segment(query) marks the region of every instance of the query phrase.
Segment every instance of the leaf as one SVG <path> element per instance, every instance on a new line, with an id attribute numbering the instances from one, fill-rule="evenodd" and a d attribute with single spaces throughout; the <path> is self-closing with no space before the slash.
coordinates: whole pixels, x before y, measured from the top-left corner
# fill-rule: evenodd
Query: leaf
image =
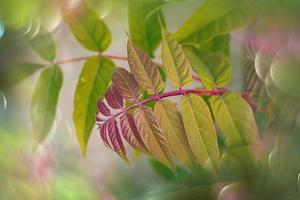
<path id="1" fill-rule="evenodd" d="M 31 105 L 31 116 L 34 135 L 35 139 L 39 142 L 43 141 L 46 137 L 50 130 L 53 124 L 55 117 L 57 104 L 60 90 L 62 86 L 63 80 L 63 76 L 62 72 L 58 66 L 54 66 L 46 69 L 42 72 L 37 82 L 33 93 Z"/>
<path id="2" fill-rule="evenodd" d="M 155 159 L 151 158 L 149 158 L 148 161 L 149 164 L 154 171 L 159 175 L 167 180 L 172 181 L 176 180 L 176 174 L 171 170 L 164 165 L 162 163 Z"/>
<path id="3" fill-rule="evenodd" d="M 64 16 L 66 22 L 69 26 L 71 31 L 77 40 L 86 48 L 92 51 L 101 52 L 105 51 L 111 43 L 111 33 L 108 28 L 106 24 L 99 18 L 98 14 L 83 4 L 80 7 L 70 11 L 65 11 L 65 18 Z"/>
<path id="4" fill-rule="evenodd" d="M 107 124 L 109 138 L 111 143 L 112 148 L 122 159 L 128 163 L 129 162 L 126 156 L 126 153 L 125 148 L 121 139 L 121 137 L 118 129 L 116 120 L 114 119 L 110 120 L 109 120 Z"/>
<path id="5" fill-rule="evenodd" d="M 137 84 L 136 80 L 134 78 L 131 73 L 130 73 L 126 70 L 122 68 L 116 68 L 116 69 L 112 77 L 112 81 L 117 89 L 126 100 L 136 101 L 137 102 L 142 93 L 142 92 Z"/>
<path id="6" fill-rule="evenodd" d="M 154 51 L 158 46 L 161 39 L 159 19 L 158 20 L 158 15 L 161 14 L 158 8 L 168 2 L 161 0 L 128 0 L 128 17 L 130 37 L 134 43 L 138 45 L 141 49 L 151 55 L 152 55 Z"/>
<path id="7" fill-rule="evenodd" d="M 248 103 L 238 94 L 232 93 L 227 93 L 222 96 L 213 96 L 209 98 L 210 106 L 217 124 L 225 136 L 225 143 L 230 147 L 252 144 L 254 145 L 259 143 L 257 142 L 259 141 L 258 136 L 257 129 L 252 110 Z"/>
<path id="8" fill-rule="evenodd" d="M 192 167 L 193 165 L 193 154 L 191 151 L 184 128 L 183 122 L 180 114 L 176 107 L 176 104 L 169 100 L 162 100 L 164 101 L 159 101 L 155 104 L 154 111 L 155 116 L 161 127 L 163 131 L 166 136 L 167 141 L 174 156 L 174 157 L 187 166 Z"/>
<path id="9" fill-rule="evenodd" d="M 39 55 L 44 59 L 51 62 L 55 60 L 56 54 L 55 42 L 54 41 L 50 33 L 44 33 L 46 34 L 39 35 L 33 38 L 30 42 L 31 47 L 35 50 L 35 52 Z"/>
<path id="10" fill-rule="evenodd" d="M 251 19 L 254 14 L 255 6 L 255 2 L 249 2 L 245 0 L 206 0 L 179 29 L 175 34 L 175 38 L 176 38 L 178 42 L 186 44 L 198 44 L 209 41 L 216 36 L 225 34 L 234 30 L 246 24 Z"/>
<path id="11" fill-rule="evenodd" d="M 192 77 L 190 69 L 190 65 L 181 47 L 173 37 L 172 35 L 165 30 L 165 28 L 162 28 L 162 57 L 164 65 L 164 68 L 168 76 L 171 80 L 173 84 L 176 88 L 179 88 L 191 82 L 192 81 Z"/>
<path id="12" fill-rule="evenodd" d="M 120 117 L 120 125 L 123 136 L 128 143 L 134 148 L 140 151 L 141 152 L 148 153 L 148 150 L 143 141 L 141 137 L 141 135 L 137 128 L 133 118 L 130 114 L 126 112 Z"/>
<path id="13" fill-rule="evenodd" d="M 44 66 L 40 64 L 28 63 L 23 63 L 19 64 L 16 64 L 0 70 L 0 83 L 7 87 L 17 84 L 23 80 L 27 78 L 37 71 L 43 67 Z"/>
<path id="14" fill-rule="evenodd" d="M 158 93 L 164 88 L 165 84 L 160 75 L 160 73 L 157 65 L 152 61 L 148 55 L 137 47 L 136 47 L 129 39 L 127 48 L 128 54 L 128 61 L 131 72 L 138 84 L 150 94 L 156 94 Z"/>
<path id="15" fill-rule="evenodd" d="M 225 35 L 220 35 L 215 37 L 209 41 L 201 44 L 201 50 L 208 52 L 218 52 L 222 53 L 228 57 L 230 56 L 230 34 L 223 34 Z"/>
<path id="16" fill-rule="evenodd" d="M 111 85 L 106 92 L 105 96 L 106 100 L 110 107 L 114 108 L 115 109 L 122 109 L 123 107 L 123 99 L 122 97 L 116 88 L 112 85 Z"/>
<path id="17" fill-rule="evenodd" d="M 134 120 L 140 133 L 141 133 L 142 138 L 146 145 L 151 155 L 165 165 L 171 169 L 175 169 L 172 159 L 171 153 L 165 136 L 162 131 L 151 109 L 147 107 L 141 106 L 134 111 Z"/>
<path id="18" fill-rule="evenodd" d="M 188 46 L 190 47 L 185 47 L 184 50 L 191 64 L 193 69 L 201 80 L 204 85 L 204 87 L 208 89 L 212 89 L 216 87 L 222 87 L 226 85 L 230 82 L 231 78 L 232 71 L 230 63 L 228 59 L 224 54 L 218 53 L 213 53 L 203 52 L 200 50 L 194 47 Z"/>
<path id="19" fill-rule="evenodd" d="M 214 126 L 210 111 L 208 107 L 204 101 L 201 97 L 195 94 L 190 94 L 186 96 L 182 96 L 181 100 L 182 114 L 184 126 L 191 149 L 194 155 L 202 166 L 206 166 L 208 161 L 211 161 L 215 169 L 218 169 L 219 156 L 219 152 L 216 132 Z"/>
<path id="20" fill-rule="evenodd" d="M 73 118 L 77 134 L 78 139 L 81 147 L 82 152 L 85 156 L 88 141 L 95 122 L 95 114 L 97 110 L 96 103 L 99 97 L 103 97 L 105 92 L 108 87 L 115 66 L 113 62 L 105 58 L 93 57 L 86 61 L 82 70 L 79 77 L 74 96 L 74 105 Z M 98 101 L 98 108 L 100 105 Z"/>

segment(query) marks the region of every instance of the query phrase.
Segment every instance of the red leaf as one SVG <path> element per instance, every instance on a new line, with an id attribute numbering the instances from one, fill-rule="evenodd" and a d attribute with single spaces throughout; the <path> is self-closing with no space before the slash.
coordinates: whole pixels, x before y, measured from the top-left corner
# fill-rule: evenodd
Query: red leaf
<path id="1" fill-rule="evenodd" d="M 106 100 L 109 105 L 113 108 L 116 109 L 121 109 L 123 106 L 123 98 L 115 87 L 113 85 L 109 87 L 105 95 Z"/>
<path id="2" fill-rule="evenodd" d="M 148 150 L 143 141 L 141 137 L 140 133 L 137 128 L 133 118 L 129 113 L 123 113 L 125 114 L 121 115 L 120 120 L 121 131 L 123 136 L 128 143 L 134 148 L 142 152 L 147 153 L 148 153 Z"/>
<path id="3" fill-rule="evenodd" d="M 105 116 L 111 116 L 111 113 L 109 109 L 100 98 L 97 103 L 97 107 L 100 113 Z"/>
<path id="4" fill-rule="evenodd" d="M 112 148 L 108 141 L 107 136 L 107 123 L 102 123 L 104 124 L 100 125 L 99 130 L 100 136 L 102 140 L 105 145 L 106 146 L 111 148 L 112 150 Z"/>
<path id="5" fill-rule="evenodd" d="M 108 121 L 108 133 L 110 141 L 112 145 L 113 150 L 118 154 L 119 154 L 120 157 L 127 162 L 128 162 L 128 160 L 126 156 L 126 151 L 120 136 L 119 130 L 117 126 L 117 124 L 115 119 L 113 119 Z"/>

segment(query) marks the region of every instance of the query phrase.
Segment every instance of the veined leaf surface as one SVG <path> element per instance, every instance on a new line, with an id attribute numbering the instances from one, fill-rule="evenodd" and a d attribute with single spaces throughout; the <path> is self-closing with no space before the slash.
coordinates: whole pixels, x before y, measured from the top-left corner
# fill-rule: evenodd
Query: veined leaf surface
<path id="1" fill-rule="evenodd" d="M 122 68 L 117 68 L 112 76 L 112 81 L 123 97 L 124 98 L 128 100 L 134 101 L 138 101 L 139 97 L 141 96 L 142 92 L 137 84 L 136 80 L 134 78 L 131 73 L 126 70 Z"/>
<path id="2" fill-rule="evenodd" d="M 243 145 L 253 145 L 258 144 L 259 139 L 258 136 L 257 129 L 255 121 L 252 110 L 248 103 L 238 94 L 232 93 L 227 93 L 222 96 L 212 96 L 209 100 L 210 104 L 213 114 L 218 126 L 221 130 L 225 136 L 225 141 L 227 145 L 231 147 Z"/>
<path id="3" fill-rule="evenodd" d="M 137 108 L 134 112 L 134 120 L 141 135 L 151 155 L 168 167 L 171 169 L 175 169 L 172 159 L 171 150 L 170 152 L 169 146 L 166 140 L 166 138 L 162 131 L 162 130 L 157 121 L 151 108 L 142 106 L 142 107 Z"/>
<path id="4" fill-rule="evenodd" d="M 169 100 L 161 100 L 163 101 L 158 101 L 155 105 L 154 109 L 154 113 L 165 135 L 171 151 L 175 157 L 177 159 L 184 164 L 192 168 L 193 162 L 193 155 L 189 146 L 182 119 L 181 115 L 177 108 L 175 103 Z"/>
<path id="5" fill-rule="evenodd" d="M 59 67 L 60 66 L 54 66 L 46 69 L 42 72 L 37 82 L 33 93 L 31 105 L 31 116 L 33 128 L 34 135 L 35 139 L 39 142 L 43 141 L 51 129 L 55 118 L 57 104 L 61 87 L 63 82 L 63 75 Z"/>
<path id="6" fill-rule="evenodd" d="M 164 65 L 164 68 L 168 76 L 171 80 L 173 84 L 176 88 L 179 88 L 191 82 L 192 81 L 192 77 L 190 69 L 190 65 L 181 47 L 173 37 L 172 35 L 165 30 L 165 28 L 162 28 L 162 57 Z"/>
<path id="7" fill-rule="evenodd" d="M 231 65 L 228 59 L 224 54 L 220 53 L 213 53 L 200 51 L 200 50 L 194 47 L 189 46 L 184 48 L 184 50 L 191 64 L 193 69 L 201 80 L 204 85 L 204 87 L 208 89 L 212 89 L 216 87 L 222 87 L 226 85 L 230 82 L 231 78 L 232 70 Z"/>
<path id="8" fill-rule="evenodd" d="M 86 48 L 92 51 L 101 52 L 105 51 L 111 43 L 111 33 L 108 28 L 106 24 L 99 18 L 98 14 L 93 11 L 83 4 L 83 5 L 78 8 L 74 10 L 68 11 L 65 12 L 65 20 L 69 26 L 73 34 L 78 41 Z"/>
<path id="9" fill-rule="evenodd" d="M 182 115 L 184 126 L 191 149 L 194 155 L 202 166 L 205 166 L 210 159 L 215 169 L 218 169 L 219 161 L 219 150 L 217 141 L 217 137 L 213 122 L 209 108 L 201 97 L 195 94 L 190 94 L 186 96 L 182 96 L 181 101 Z"/>
<path id="10" fill-rule="evenodd" d="M 175 38 L 176 38 L 178 42 L 186 44 L 199 44 L 210 40 L 216 36 L 225 34 L 234 30 L 244 25 L 252 18 L 254 11 L 255 2 L 253 1 L 250 2 L 246 0 L 206 0 L 195 12 L 179 29 L 175 34 Z"/>
<path id="11" fill-rule="evenodd" d="M 110 82 L 113 71 L 115 67 L 113 62 L 107 59 L 96 57 L 94 57 L 89 59 L 85 62 L 84 66 L 80 74 L 78 82 L 76 88 L 74 98 L 74 105 L 73 118 L 78 138 L 83 154 L 85 154 L 88 141 L 90 135 L 95 123 L 95 114 L 97 110 L 96 103 L 99 97 L 103 97 L 107 89 Z"/>
<path id="12" fill-rule="evenodd" d="M 135 46 L 129 39 L 127 48 L 128 54 L 128 60 L 131 71 L 132 74 L 139 85 L 141 87 L 146 90 L 149 94 L 156 94 L 158 93 L 164 88 L 165 84 L 160 75 L 159 69 L 157 65 L 152 61 L 148 55 L 136 46 Z"/>

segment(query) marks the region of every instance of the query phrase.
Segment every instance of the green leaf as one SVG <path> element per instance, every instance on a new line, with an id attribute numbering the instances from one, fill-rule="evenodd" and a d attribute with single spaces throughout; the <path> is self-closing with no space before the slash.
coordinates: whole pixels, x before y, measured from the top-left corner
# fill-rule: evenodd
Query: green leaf
<path id="1" fill-rule="evenodd" d="M 106 24 L 100 19 L 97 13 L 87 7 L 83 5 L 76 9 L 77 10 L 66 11 L 65 16 L 65 20 L 69 26 L 73 34 L 78 41 L 86 48 L 92 51 L 101 52 L 105 51 L 109 46 L 111 42 L 111 33 L 108 28 Z"/>
<path id="2" fill-rule="evenodd" d="M 61 87 L 63 82 L 63 76 L 62 72 L 58 66 L 54 66 L 46 69 L 42 72 L 37 82 L 33 93 L 31 105 L 31 115 L 34 137 L 39 142 L 43 141 L 49 132 L 53 124 L 55 117 L 56 112 L 56 108 Z"/>
<path id="3" fill-rule="evenodd" d="M 171 170 L 167 167 L 157 160 L 153 158 L 149 158 L 148 161 L 150 165 L 156 173 L 167 180 L 168 180 L 172 181 L 176 179 L 176 174 Z"/>
<path id="4" fill-rule="evenodd" d="M 175 34 L 175 38 L 181 43 L 188 44 L 199 44 L 210 40 L 216 36 L 225 34 L 234 30 L 244 25 L 251 19 L 254 14 L 255 2 L 252 1 L 250 2 L 246 0 L 206 0 L 195 12 L 179 29 Z"/>
<path id="5" fill-rule="evenodd" d="M 193 69 L 198 76 L 201 80 L 204 85 L 204 87 L 208 89 L 212 89 L 216 87 L 222 87 L 226 85 L 230 82 L 231 78 L 232 70 L 231 65 L 228 59 L 224 54 L 220 53 L 214 53 L 204 52 L 196 48 L 191 46 L 186 46 L 188 47 L 184 47 L 184 49 L 185 53 L 191 64 Z"/>
<path id="6" fill-rule="evenodd" d="M 181 101 L 182 115 L 183 121 L 189 144 L 194 155 L 202 166 L 207 166 L 211 162 L 214 168 L 218 170 L 219 160 L 219 151 L 216 132 L 214 126 L 211 114 L 209 108 L 202 98 L 195 94 L 190 94 L 186 96 L 182 96 Z"/>
<path id="7" fill-rule="evenodd" d="M 154 115 L 153 111 L 148 107 L 142 106 L 134 110 L 134 120 L 138 129 L 141 134 L 143 140 L 151 155 L 162 163 L 169 168 L 173 170 L 175 169 L 175 167 L 172 159 L 172 155 L 167 142 L 166 138 L 161 129 Z"/>
<path id="8" fill-rule="evenodd" d="M 141 49 L 145 51 L 152 56 L 153 52 L 158 46 L 161 39 L 160 25 L 158 15 L 161 14 L 158 8 L 167 2 L 166 1 L 160 0 L 128 0 L 128 12 L 129 28 L 130 36 L 133 42 L 138 45 Z"/>
<path id="9" fill-rule="evenodd" d="M 74 105 L 73 118 L 77 134 L 77 137 L 81 147 L 82 152 L 85 156 L 88 140 L 95 123 L 95 114 L 97 111 L 96 103 L 99 97 L 103 97 L 107 89 L 111 79 L 112 74 L 114 70 L 115 66 L 113 62 L 107 59 L 96 57 L 94 57 L 89 59 L 85 62 L 84 66 L 80 74 L 76 88 L 74 98 Z"/>
<path id="10" fill-rule="evenodd" d="M 176 88 L 179 88 L 191 82 L 192 81 L 192 77 L 190 69 L 190 65 L 181 47 L 173 37 L 170 33 L 169 33 L 162 26 L 162 57 L 164 65 L 164 68 L 168 76 L 171 80 L 173 84 Z"/>
<path id="11" fill-rule="evenodd" d="M 129 40 L 128 43 L 127 47 L 128 57 L 128 61 L 131 72 L 133 76 L 136 80 L 139 86 L 150 94 L 158 94 L 165 86 L 165 84 L 160 74 L 158 66 L 151 60 L 147 53 L 144 52 Z"/>
<path id="12" fill-rule="evenodd" d="M 43 67 L 44 66 L 40 64 L 26 63 L 23 63 L 19 64 L 15 64 L 1 70 L 0 75 L 0 81 L 1 85 L 8 87 L 16 84 L 27 78 L 37 71 Z"/>
<path id="13" fill-rule="evenodd" d="M 222 96 L 212 96 L 209 100 L 212 111 L 217 124 L 225 136 L 225 144 L 231 147 L 247 145 L 251 144 L 253 145 L 258 144 L 259 139 L 258 137 L 257 128 L 251 107 L 249 105 L 239 94 L 231 93 L 227 93 Z"/>
<path id="14" fill-rule="evenodd" d="M 41 56 L 41 58 L 42 58 L 50 62 L 55 60 L 56 54 L 56 50 L 55 43 L 50 33 L 44 33 L 46 34 L 42 34 L 35 37 L 30 42 L 31 47 L 34 49 L 37 54 Z"/>
<path id="15" fill-rule="evenodd" d="M 155 105 L 154 109 L 154 113 L 163 131 L 166 136 L 167 141 L 173 154 L 175 158 L 179 160 L 181 163 L 191 167 L 193 166 L 193 153 L 191 152 L 185 131 L 181 115 L 177 108 L 175 103 L 169 100 L 161 100 L 163 101 L 158 101 Z"/>
<path id="16" fill-rule="evenodd" d="M 201 45 L 200 49 L 207 52 L 218 52 L 222 53 L 228 57 L 230 56 L 230 34 L 226 34 L 224 35 L 220 35 L 215 37 L 211 40 L 207 42 L 201 44 Z"/>

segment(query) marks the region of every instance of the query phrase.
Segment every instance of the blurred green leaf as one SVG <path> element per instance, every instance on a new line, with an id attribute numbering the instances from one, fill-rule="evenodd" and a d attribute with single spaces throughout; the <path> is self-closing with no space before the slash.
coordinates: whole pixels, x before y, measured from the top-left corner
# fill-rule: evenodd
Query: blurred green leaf
<path id="1" fill-rule="evenodd" d="M 56 112 L 56 108 L 61 87 L 63 82 L 63 75 L 61 70 L 59 66 L 53 66 L 44 70 L 41 74 L 36 84 L 32 98 L 31 107 L 31 115 L 34 135 L 35 139 L 39 142 L 43 141 L 49 132 L 53 124 L 55 117 Z"/>
<path id="2" fill-rule="evenodd" d="M 217 36 L 215 37 L 211 40 L 202 44 L 201 45 L 200 49 L 209 52 L 219 52 L 225 54 L 229 59 L 230 51 L 230 34 L 225 34 L 223 35 Z"/>
<path id="3" fill-rule="evenodd" d="M 210 40 L 216 36 L 225 34 L 234 30 L 246 24 L 252 17 L 255 12 L 253 11 L 255 7 L 255 2 L 253 1 L 250 2 L 246 0 L 206 0 L 179 29 L 175 34 L 175 38 L 181 43 L 188 44 L 199 44 Z"/>
<path id="4" fill-rule="evenodd" d="M 52 60 L 53 62 L 56 56 L 56 52 L 55 43 L 51 35 L 52 34 L 46 33 L 44 34 L 36 36 L 34 39 L 33 38 L 30 42 L 31 47 L 35 50 L 35 52 L 41 56 L 44 59 L 51 62 Z"/>
<path id="5" fill-rule="evenodd" d="M 82 152 L 85 156 L 88 140 L 95 123 L 95 114 L 97 111 L 96 103 L 99 97 L 103 97 L 107 89 L 110 82 L 113 71 L 115 67 L 114 63 L 108 59 L 97 57 L 93 57 L 86 61 L 82 70 L 79 77 L 74 96 L 74 105 L 73 118 L 75 126 L 77 133 L 77 137 L 81 147 Z"/>
<path id="6" fill-rule="evenodd" d="M 21 63 L 23 64 L 18 64 L 12 65 L 1 70 L 0 75 L 1 86 L 7 87 L 12 86 L 18 83 L 27 78 L 37 71 L 43 67 L 44 66 L 40 64 L 26 63 Z"/>
<path id="7" fill-rule="evenodd" d="M 143 50 L 152 56 L 154 51 L 158 46 L 161 39 L 161 33 L 159 20 L 158 16 L 162 14 L 161 13 L 158 8 L 167 2 L 163 0 L 128 0 L 128 11 L 129 29 L 131 40 L 136 44 Z"/>
<path id="8" fill-rule="evenodd" d="M 148 161 L 148 162 L 154 171 L 159 175 L 164 178 L 168 180 L 175 180 L 176 178 L 176 176 L 174 172 L 170 169 L 157 160 L 153 158 L 149 158 Z"/>
<path id="9" fill-rule="evenodd" d="M 194 47 L 190 46 L 185 46 L 184 49 L 186 55 L 190 62 L 193 69 L 201 80 L 204 85 L 204 87 L 208 89 L 212 89 L 216 87 L 222 87 L 226 85 L 230 82 L 232 73 L 232 69 L 230 63 L 228 59 L 224 54 L 220 53 L 218 53 L 204 52 Z"/>
<path id="10" fill-rule="evenodd" d="M 86 48 L 92 51 L 101 52 L 105 51 L 109 46 L 111 42 L 111 33 L 106 24 L 99 18 L 98 14 L 83 4 L 83 5 L 75 10 L 70 11 L 66 11 L 65 16 L 65 20 L 69 26 L 73 34 L 78 41 Z"/>

